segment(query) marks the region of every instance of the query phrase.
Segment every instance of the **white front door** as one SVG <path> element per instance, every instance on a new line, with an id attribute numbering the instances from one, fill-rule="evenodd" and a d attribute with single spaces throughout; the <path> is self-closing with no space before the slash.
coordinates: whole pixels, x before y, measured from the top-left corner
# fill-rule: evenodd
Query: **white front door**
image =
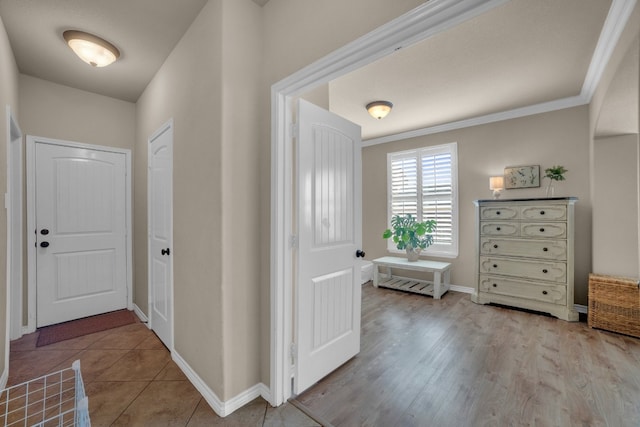
<path id="1" fill-rule="evenodd" d="M 127 307 L 126 199 L 126 162 L 124 154 L 41 142 L 35 142 L 35 182 L 37 327 L 53 324 L 120 309 Z"/>
<path id="2" fill-rule="evenodd" d="M 152 329 L 171 351 L 173 342 L 172 331 L 173 294 L 172 285 L 173 278 L 172 271 L 172 189 L 173 127 L 171 122 L 164 126 L 149 139 L 148 174 L 148 218 L 149 260 L 150 324 Z"/>
<path id="3" fill-rule="evenodd" d="M 298 107 L 299 116 L 298 161 L 298 219 L 299 235 L 298 274 L 295 293 L 295 339 L 297 348 L 294 393 L 299 394 L 358 353 L 360 349 L 360 315 L 361 309 L 360 260 L 355 253 L 361 249 L 361 134 L 360 127 L 336 115 L 300 99 Z"/>

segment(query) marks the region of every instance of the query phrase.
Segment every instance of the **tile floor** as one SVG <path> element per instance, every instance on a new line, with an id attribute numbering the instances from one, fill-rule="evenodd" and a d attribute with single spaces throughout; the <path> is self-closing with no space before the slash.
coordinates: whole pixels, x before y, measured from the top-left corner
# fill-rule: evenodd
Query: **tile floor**
<path id="1" fill-rule="evenodd" d="M 260 397 L 225 418 L 218 417 L 173 361 L 169 353 L 157 337 L 142 322 L 121 327 L 41 347 L 36 347 L 38 331 L 11 342 L 10 363 L 8 386 L 27 381 L 45 374 L 70 367 L 74 360 L 79 359 L 89 405 L 92 426 L 264 426 L 311 427 L 320 425 L 289 403 L 274 409 Z"/>

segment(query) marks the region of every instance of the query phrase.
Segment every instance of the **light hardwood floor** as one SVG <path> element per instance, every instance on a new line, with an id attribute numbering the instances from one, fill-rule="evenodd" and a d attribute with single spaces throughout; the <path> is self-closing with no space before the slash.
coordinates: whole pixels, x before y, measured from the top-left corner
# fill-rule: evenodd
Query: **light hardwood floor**
<path id="1" fill-rule="evenodd" d="M 640 339 L 592 329 L 583 322 L 571 323 L 542 315 L 493 306 L 472 304 L 467 294 L 448 292 L 441 300 L 373 287 L 368 284 L 363 287 L 362 342 L 360 354 L 300 396 L 298 400 L 316 414 L 337 426 L 640 426 Z"/>

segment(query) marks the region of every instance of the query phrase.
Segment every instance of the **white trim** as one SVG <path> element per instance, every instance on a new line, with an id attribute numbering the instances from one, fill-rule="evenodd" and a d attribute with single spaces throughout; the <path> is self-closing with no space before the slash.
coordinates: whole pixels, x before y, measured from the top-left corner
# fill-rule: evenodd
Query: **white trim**
<path id="1" fill-rule="evenodd" d="M 270 402 L 271 397 L 267 386 L 261 383 L 257 384 L 226 401 L 222 401 L 208 385 L 199 376 L 181 356 L 177 351 L 172 351 L 172 358 L 188 379 L 204 398 L 217 415 L 221 417 L 226 417 L 235 411 L 258 397 L 263 397 L 266 401 Z"/>
<path id="2" fill-rule="evenodd" d="M 574 304 L 574 308 L 578 313 L 587 314 L 588 312 L 588 306 L 584 305 L 576 304 Z"/>
<path id="3" fill-rule="evenodd" d="M 450 286 L 449 284 L 449 290 L 463 293 L 472 294 L 474 293 L 475 288 L 466 286 L 456 285 L 451 284 Z"/>
<path id="4" fill-rule="evenodd" d="M 26 326 L 26 333 L 36 332 L 36 320 L 37 311 L 36 302 L 36 267 L 35 263 L 36 257 L 36 236 L 34 232 L 28 232 L 36 229 L 35 209 L 36 205 L 35 192 L 35 144 L 40 143 L 107 152 L 125 155 L 126 174 L 125 181 L 126 186 L 125 205 L 126 239 L 126 258 L 127 272 L 126 276 L 127 298 L 127 310 L 133 310 L 133 291 L 132 286 L 133 280 L 132 257 L 132 188 L 131 157 L 131 150 L 112 147 L 60 140 L 42 137 L 26 135 L 26 175 L 27 181 L 26 185 L 27 197 L 27 272 L 28 290 L 28 322 Z"/>
<path id="5" fill-rule="evenodd" d="M 633 10 L 636 0 L 614 0 L 604 25 L 584 82 L 579 95 L 491 114 L 419 129 L 381 137 L 373 138 L 363 141 L 363 147 L 412 138 L 486 124 L 579 106 L 589 104 L 591 100 L 606 66 Z"/>
<path id="6" fill-rule="evenodd" d="M 628 20 L 631 15 L 637 0 L 613 0 L 606 19 L 593 55 L 580 95 L 589 102 L 590 102 L 596 90 L 603 73 Z"/>
<path id="7" fill-rule="evenodd" d="M 8 380 L 9 370 L 9 366 L 10 365 L 6 364 L 1 376 L 0 377 L 0 389 L 4 390 L 6 388 Z"/>
<path id="8" fill-rule="evenodd" d="M 463 120 L 395 134 L 371 139 L 363 141 L 363 147 L 433 134 L 486 124 L 517 118 L 579 106 L 587 104 L 589 101 L 581 96 L 575 96 L 524 107 Z"/>
<path id="9" fill-rule="evenodd" d="M 173 180 L 173 158 L 174 136 L 174 125 L 173 118 L 171 118 L 158 128 L 147 140 L 147 249 L 147 261 L 148 315 L 148 328 L 153 330 L 153 286 L 150 282 L 152 275 L 152 255 L 150 250 L 151 228 L 151 221 L 152 207 L 149 202 L 152 189 L 151 187 L 152 183 L 149 177 L 150 163 L 150 159 L 152 155 L 151 148 L 151 144 L 159 137 L 168 131 L 171 136 L 171 171 Z M 166 346 L 172 354 L 174 350 L 174 275 L 173 277 L 174 267 L 173 262 L 174 256 L 169 255 L 170 271 L 169 279 L 170 305 L 169 309 L 170 315 L 170 345 Z M 169 248 L 173 248 L 173 181 L 171 185 L 171 195 L 169 221 L 170 232 L 169 241 Z"/>
<path id="10" fill-rule="evenodd" d="M 470 294 L 474 294 L 475 288 L 471 287 L 456 285 L 450 285 L 450 290 L 453 291 Z M 574 309 L 579 313 L 587 314 L 588 312 L 588 306 L 584 305 L 576 304 L 574 304 Z"/>
<path id="11" fill-rule="evenodd" d="M 359 68 L 393 52 L 435 35 L 507 2 L 509 0 L 431 0 L 319 60 L 273 85 L 271 92 L 271 131 L 272 145 L 271 168 L 271 273 L 270 281 L 271 297 L 271 343 L 270 389 L 274 405 L 278 406 L 291 396 L 290 378 L 291 368 L 288 362 L 289 346 L 291 342 L 292 316 L 291 298 L 292 290 L 291 258 L 292 254 L 289 244 L 292 235 L 291 222 L 292 159 L 288 131 L 291 127 L 292 111 L 290 103 L 293 97 L 355 69 Z"/>
<path id="12" fill-rule="evenodd" d="M 22 234 L 22 189 L 20 188 L 16 195 L 14 181 L 21 187 L 22 183 L 22 132 L 11 110 L 10 106 L 6 104 L 6 145 L 7 177 L 5 198 L 6 220 L 6 279 L 5 286 L 6 290 L 5 323 L 5 349 L 3 370 L 0 379 L 0 389 L 4 389 L 8 380 L 10 356 L 10 340 L 20 338 L 22 334 L 22 302 L 23 280 L 22 265 L 23 259 Z M 17 207 L 18 220 L 14 222 L 14 211 Z M 18 156 L 18 161 L 14 163 L 14 154 Z"/>
<path id="13" fill-rule="evenodd" d="M 10 340 L 22 337 L 23 291 L 23 217 L 23 163 L 22 144 L 23 134 L 8 104 L 6 108 L 7 138 L 7 192 L 5 196 L 5 205 L 7 217 L 7 249 L 6 258 L 7 318 L 7 352 L 6 356 L 8 365 L 8 350 Z"/>
<path id="14" fill-rule="evenodd" d="M 133 306 L 133 310 L 136 315 L 140 320 L 141 322 L 146 324 L 146 326 L 150 329 L 149 319 L 148 318 L 145 314 L 139 307 L 138 305 L 134 303 Z"/>
<path id="15" fill-rule="evenodd" d="M 271 299 L 270 387 L 274 405 L 279 405 L 290 396 L 290 367 L 287 361 L 289 344 L 291 340 L 291 251 L 288 243 L 291 236 L 291 172 L 292 162 L 287 133 L 291 122 L 291 108 L 289 104 L 293 97 L 377 60 L 399 49 L 404 48 L 455 26 L 507 2 L 506 0 L 431 0 L 341 48 L 274 84 L 271 90 L 271 139 L 272 143 L 271 168 L 271 275 L 270 279 Z M 492 114 L 387 137 L 371 139 L 363 142 L 363 147 L 371 145 L 536 114 L 568 108 L 587 104 L 601 76 L 600 67 L 607 62 L 618 38 L 615 33 L 621 30 L 636 0 L 613 0 L 612 9 L 601 34 L 602 41 L 609 38 L 610 42 L 599 43 L 580 95 L 498 113 Z"/>

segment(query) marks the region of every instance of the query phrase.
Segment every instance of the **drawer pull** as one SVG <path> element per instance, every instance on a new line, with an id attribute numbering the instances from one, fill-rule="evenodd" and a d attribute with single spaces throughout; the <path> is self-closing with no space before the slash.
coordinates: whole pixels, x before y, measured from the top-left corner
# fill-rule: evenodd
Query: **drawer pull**
<path id="1" fill-rule="evenodd" d="M 497 284 L 495 283 L 494 282 L 492 286 L 495 288 L 497 287 Z"/>
<path id="2" fill-rule="evenodd" d="M 540 215 L 545 215 L 545 211 L 543 209 L 541 212 L 540 210 Z"/>
<path id="3" fill-rule="evenodd" d="M 493 268 L 497 268 L 499 266 L 497 264 L 493 264 Z"/>
<path id="4" fill-rule="evenodd" d="M 495 243 L 493 246 L 494 249 L 497 249 L 498 247 L 497 243 L 496 245 Z"/>
<path id="5" fill-rule="evenodd" d="M 540 232 L 544 232 L 546 230 L 544 228 L 540 228 L 539 230 Z"/>
<path id="6" fill-rule="evenodd" d="M 543 269 L 542 272 L 546 274 L 547 272 L 548 274 L 548 270 L 547 269 Z"/>
<path id="7" fill-rule="evenodd" d="M 501 227 L 496 227 L 496 230 L 499 231 L 501 230 Z"/>
<path id="8" fill-rule="evenodd" d="M 544 247 L 543 250 L 545 252 L 549 251 L 548 250 L 548 248 Z"/>
<path id="9" fill-rule="evenodd" d="M 547 295 L 549 293 L 545 290 L 543 290 L 542 293 L 543 295 Z"/>

